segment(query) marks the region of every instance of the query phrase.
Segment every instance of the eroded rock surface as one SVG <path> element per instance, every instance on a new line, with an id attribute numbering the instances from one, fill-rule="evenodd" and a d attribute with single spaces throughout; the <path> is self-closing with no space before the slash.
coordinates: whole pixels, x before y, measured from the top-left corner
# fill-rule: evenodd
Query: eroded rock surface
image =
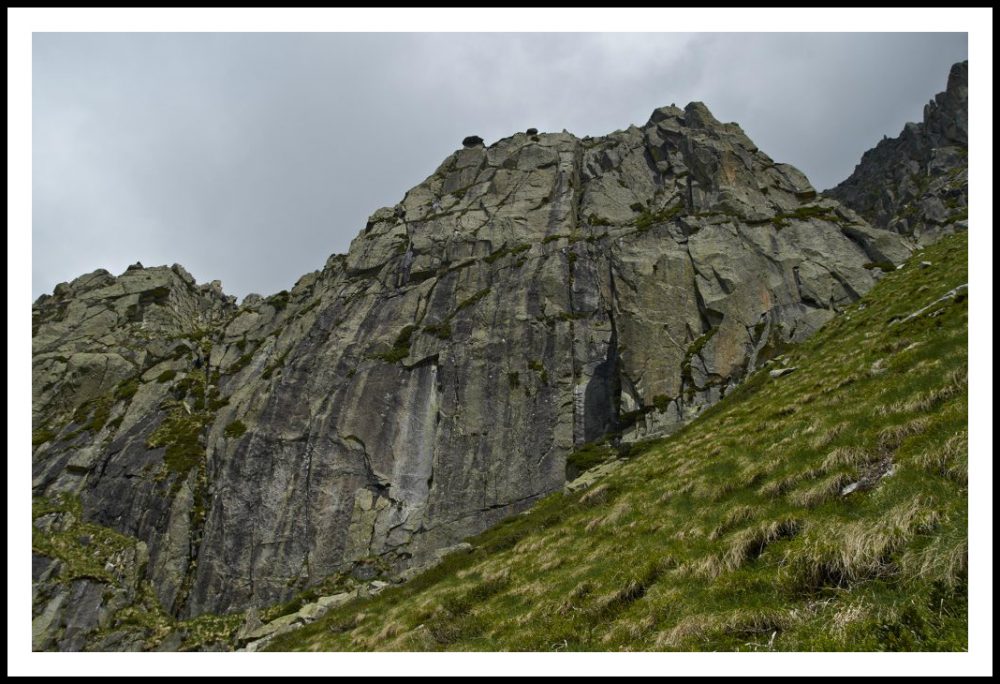
<path id="1" fill-rule="evenodd" d="M 37 519 L 36 648 L 130 648 L 119 611 L 147 586 L 165 613 L 180 619 L 277 603 L 337 572 L 367 580 L 431 562 L 437 553 L 565 486 L 566 456 L 575 447 L 614 432 L 624 441 L 669 432 L 721 397 L 788 342 L 801 340 L 874 285 L 885 267 L 910 253 L 900 235 L 875 228 L 832 199 L 821 198 L 798 169 L 769 159 L 735 124 L 719 123 L 701 103 L 657 109 L 647 123 L 599 138 L 578 138 L 568 133 L 516 134 L 492 144 L 462 147 L 395 206 L 376 210 L 345 256 L 337 254 L 286 292 L 237 304 L 216 283 L 198 286 L 181 267 L 133 268 L 117 278 L 101 270 L 61 286 L 34 304 L 33 491 L 40 503 L 78 501 L 79 520 L 113 531 L 145 555 L 117 585 L 97 576 L 107 611 L 77 622 L 62 607 L 97 602 L 66 568 L 62 574 L 45 565 L 61 557 Z"/>

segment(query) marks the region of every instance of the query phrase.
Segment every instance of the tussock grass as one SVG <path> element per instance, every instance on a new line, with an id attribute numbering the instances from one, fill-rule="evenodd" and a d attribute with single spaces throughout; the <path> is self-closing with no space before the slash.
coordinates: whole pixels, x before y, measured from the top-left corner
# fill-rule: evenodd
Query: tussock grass
<path id="1" fill-rule="evenodd" d="M 873 291 L 802 344 L 786 349 L 783 362 L 800 370 L 777 380 L 760 371 L 674 436 L 644 446 L 643 451 L 583 493 L 556 493 L 538 502 L 528 514 L 515 516 L 472 540 L 473 552 L 447 557 L 443 563 L 407 583 L 338 610 L 272 642 L 273 650 L 894 650 L 963 650 L 967 648 L 967 521 L 968 441 L 967 300 L 946 302 L 926 314 L 902 321 L 966 279 L 966 234 L 951 236 L 917 254 L 906 268 L 885 274 Z M 921 260 L 933 261 L 934 268 L 914 267 Z M 848 495 L 840 495 L 847 484 L 858 484 Z"/>
<path id="2" fill-rule="evenodd" d="M 785 518 L 785 519 L 766 521 L 742 530 L 730 536 L 723 551 L 703 558 L 689 569 L 693 574 L 708 578 L 714 578 L 737 569 L 759 558 L 769 545 L 781 539 L 788 539 L 795 536 L 801 527 L 801 523 L 797 519 Z"/>
<path id="3" fill-rule="evenodd" d="M 822 469 L 828 472 L 843 467 L 862 466 L 878 460 L 878 456 L 866 450 L 851 446 L 841 446 L 831 451 L 824 460 L 822 464 Z"/>
<path id="4" fill-rule="evenodd" d="M 948 439 L 943 445 L 927 448 L 914 459 L 917 466 L 928 473 L 949 479 L 961 485 L 968 485 L 968 435 L 967 430 L 963 430 Z"/>
<path id="5" fill-rule="evenodd" d="M 811 486 L 791 493 L 788 498 L 794 505 L 805 508 L 814 508 L 839 495 L 842 489 L 853 481 L 853 478 L 846 473 L 841 472 L 827 477 Z"/>
<path id="6" fill-rule="evenodd" d="M 842 587 L 867 579 L 885 577 L 895 572 L 893 554 L 921 533 L 931 532 L 941 519 L 940 513 L 921 496 L 895 507 L 881 520 L 863 520 L 836 527 L 825 525 L 816 527 L 802 545 L 790 551 L 785 559 L 786 578 L 792 587 L 801 591 L 815 591 L 827 586 Z"/>
<path id="7" fill-rule="evenodd" d="M 723 519 L 709 534 L 709 539 L 714 540 L 721 538 L 725 533 L 738 526 L 754 519 L 755 515 L 754 509 L 749 506 L 741 505 L 731 509 L 726 513 Z"/>

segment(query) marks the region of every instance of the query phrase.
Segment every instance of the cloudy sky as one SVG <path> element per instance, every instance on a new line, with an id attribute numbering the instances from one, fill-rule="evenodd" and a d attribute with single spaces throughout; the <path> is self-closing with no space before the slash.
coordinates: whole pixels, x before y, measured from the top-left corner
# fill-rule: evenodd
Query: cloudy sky
<path id="1" fill-rule="evenodd" d="M 328 255 L 344 251 L 375 208 L 396 203 L 472 133 L 490 142 L 526 127 L 596 136 L 644 122 L 656 106 L 702 100 L 721 121 L 736 121 L 771 158 L 800 167 L 820 190 L 849 176 L 862 153 L 885 135 L 896 136 L 907 121 L 920 121 L 924 104 L 944 88 L 950 65 L 967 57 L 966 34 L 865 33 L 853 34 L 487 34 L 35 33 L 33 39 L 32 298 L 83 273 L 102 267 L 118 275 L 130 264 L 184 264 L 200 283 L 219 278 L 229 294 L 270 293 L 291 287 L 301 274 L 321 268 Z"/>

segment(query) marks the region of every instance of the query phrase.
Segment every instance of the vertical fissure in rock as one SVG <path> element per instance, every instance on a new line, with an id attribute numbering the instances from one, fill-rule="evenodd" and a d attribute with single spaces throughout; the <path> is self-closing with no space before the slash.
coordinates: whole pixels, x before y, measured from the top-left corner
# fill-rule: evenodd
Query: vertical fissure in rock
<path id="1" fill-rule="evenodd" d="M 614 308 L 617 297 L 612 266 L 609 259 L 608 269 L 611 299 L 606 311 L 611 329 L 611 333 L 604 361 L 596 366 L 584 392 L 584 442 L 590 442 L 619 429 L 619 418 L 621 385 L 617 327 L 614 312 Z"/>

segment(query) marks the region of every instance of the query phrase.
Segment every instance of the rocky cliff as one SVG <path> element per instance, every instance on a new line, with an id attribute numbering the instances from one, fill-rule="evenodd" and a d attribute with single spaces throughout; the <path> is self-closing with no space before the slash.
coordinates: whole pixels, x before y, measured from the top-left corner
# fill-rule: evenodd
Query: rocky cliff
<path id="1" fill-rule="evenodd" d="M 899 137 L 883 140 L 874 148 L 865 153 L 852 175 L 840 184 L 825 193 L 852 208 L 876 226 L 914 237 L 925 245 L 948 233 L 967 228 L 968 184 L 967 169 L 968 147 L 968 61 L 952 65 L 946 89 L 926 105 L 923 123 L 907 123 Z"/>
<path id="2" fill-rule="evenodd" d="M 58 287 L 33 305 L 33 443 L 35 648 L 143 648 L 158 641 L 146 625 L 145 642 L 126 636 L 151 610 L 182 618 L 273 604 L 338 572 L 364 579 L 398 573 L 565 485 L 568 453 L 600 438 L 619 444 L 671 431 L 719 399 L 788 342 L 802 340 L 868 289 L 910 251 L 899 234 L 874 228 L 837 201 L 819 196 L 799 170 L 770 159 L 733 123 L 719 123 L 701 103 L 657 109 L 646 124 L 594 139 L 564 133 L 516 134 L 487 146 L 473 137 L 395 206 L 377 210 L 344 256 L 337 254 L 286 292 L 237 304 L 217 284 L 198 286 L 182 267 L 132 268 L 118 277 L 100 270 Z"/>

